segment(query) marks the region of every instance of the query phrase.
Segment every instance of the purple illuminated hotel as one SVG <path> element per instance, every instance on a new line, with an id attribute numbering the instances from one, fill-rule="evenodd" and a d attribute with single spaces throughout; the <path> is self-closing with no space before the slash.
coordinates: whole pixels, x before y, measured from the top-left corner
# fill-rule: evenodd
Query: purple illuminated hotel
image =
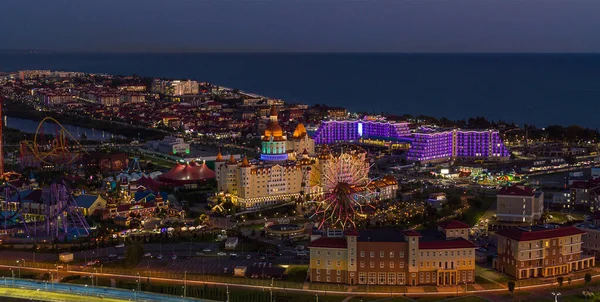
<path id="1" fill-rule="evenodd" d="M 411 161 L 426 162 L 444 161 L 456 158 L 474 159 L 478 158 L 493 159 L 506 159 L 511 155 L 503 143 L 497 130 L 472 130 L 450 129 L 440 129 L 423 127 L 411 133 L 408 123 L 399 123 L 382 121 L 360 120 L 349 120 L 345 121 L 323 121 L 313 136 L 316 144 L 329 144 L 345 142 L 357 142 L 365 140 L 400 141 L 409 143 L 407 159 Z"/>
<path id="2" fill-rule="evenodd" d="M 317 144 L 328 144 L 353 141 L 357 141 L 363 139 L 403 140 L 410 136 L 409 123 L 403 123 L 385 122 L 365 120 L 348 120 L 344 121 L 323 121 L 318 129 L 314 134 L 313 138 Z"/>
<path id="3" fill-rule="evenodd" d="M 505 159 L 509 157 L 510 153 L 504 145 L 497 130 L 462 130 L 458 129 L 450 130 L 441 130 L 426 128 L 422 128 L 412 134 L 412 142 L 407 154 L 407 159 L 413 161 L 425 162 L 442 161 L 449 160 L 453 158 L 468 158 Z"/>

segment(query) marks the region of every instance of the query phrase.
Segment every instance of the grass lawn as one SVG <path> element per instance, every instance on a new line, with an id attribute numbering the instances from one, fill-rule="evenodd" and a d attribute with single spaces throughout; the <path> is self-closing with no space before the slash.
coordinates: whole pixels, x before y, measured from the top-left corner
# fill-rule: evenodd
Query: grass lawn
<path id="1" fill-rule="evenodd" d="M 287 276 L 286 280 L 292 282 L 301 282 L 303 283 L 306 279 L 308 267 L 308 265 L 293 265 L 289 266 L 285 273 L 287 274 Z"/>
<path id="2" fill-rule="evenodd" d="M 476 280 L 478 284 L 480 280 L 481 281 L 484 281 L 481 279 L 487 279 L 487 281 L 493 283 L 492 281 L 494 281 L 503 285 L 506 285 L 509 281 L 513 280 L 511 278 L 491 268 L 477 265 L 475 270 Z M 478 276 L 479 280 L 477 278 Z"/>

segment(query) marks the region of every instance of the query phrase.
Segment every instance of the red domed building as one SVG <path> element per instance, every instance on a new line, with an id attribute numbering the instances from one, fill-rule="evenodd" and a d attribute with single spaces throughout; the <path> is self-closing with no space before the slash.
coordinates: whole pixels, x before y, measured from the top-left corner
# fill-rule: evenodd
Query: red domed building
<path id="1" fill-rule="evenodd" d="M 177 186 L 194 187 L 199 184 L 215 178 L 215 172 L 209 168 L 205 163 L 192 162 L 190 163 L 177 163 L 172 169 L 158 177 L 158 180 L 168 186 Z"/>

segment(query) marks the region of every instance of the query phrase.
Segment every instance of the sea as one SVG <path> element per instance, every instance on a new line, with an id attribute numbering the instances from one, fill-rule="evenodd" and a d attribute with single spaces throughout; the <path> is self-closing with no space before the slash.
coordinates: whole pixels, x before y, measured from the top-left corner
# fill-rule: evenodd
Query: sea
<path id="1" fill-rule="evenodd" d="M 592 128 L 600 128 L 600 54 L 412 54 L 280 53 L 21 53 L 0 53 L 0 72 L 28 69 L 44 69 L 172 78 L 193 79 L 284 100 L 289 103 L 322 104 L 345 107 L 350 110 L 372 113 L 424 115 L 457 119 L 482 116 L 492 120 L 503 120 L 521 125 L 528 124 L 540 127 L 557 124 L 566 126 L 574 124 Z"/>

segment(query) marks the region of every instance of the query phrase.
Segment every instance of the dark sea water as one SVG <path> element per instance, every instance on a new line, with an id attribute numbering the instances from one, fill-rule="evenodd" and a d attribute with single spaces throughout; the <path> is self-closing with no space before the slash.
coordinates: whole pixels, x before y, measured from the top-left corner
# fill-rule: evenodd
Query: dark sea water
<path id="1" fill-rule="evenodd" d="M 400 114 L 426 115 L 459 119 L 477 116 L 542 126 L 553 124 L 571 125 L 576 124 L 600 129 L 600 55 L 522 54 L 285 54 L 0 54 L 0 71 L 13 71 L 23 69 L 45 69 L 178 78 L 190 78 L 294 102 L 343 106 L 354 111 L 382 112 Z"/>

